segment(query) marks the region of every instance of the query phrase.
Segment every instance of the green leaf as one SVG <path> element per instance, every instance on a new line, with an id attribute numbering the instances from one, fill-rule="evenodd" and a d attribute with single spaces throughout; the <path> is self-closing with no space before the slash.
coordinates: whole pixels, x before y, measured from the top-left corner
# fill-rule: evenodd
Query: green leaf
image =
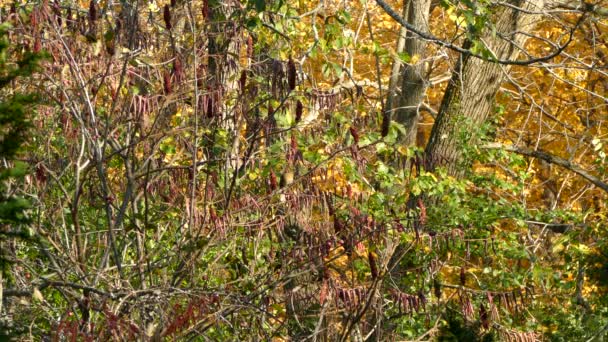
<path id="1" fill-rule="evenodd" d="M 254 0 L 255 9 L 259 12 L 264 12 L 266 7 L 265 0 Z"/>
<path id="2" fill-rule="evenodd" d="M 411 57 L 408 53 L 404 52 L 400 52 L 399 54 L 398 52 L 398 58 L 404 63 L 409 63 L 411 59 Z"/>

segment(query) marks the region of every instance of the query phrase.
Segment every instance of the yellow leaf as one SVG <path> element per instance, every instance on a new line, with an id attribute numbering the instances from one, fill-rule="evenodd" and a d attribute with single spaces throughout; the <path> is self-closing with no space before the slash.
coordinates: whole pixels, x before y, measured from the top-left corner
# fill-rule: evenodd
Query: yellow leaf
<path id="1" fill-rule="evenodd" d="M 39 302 L 43 302 L 44 300 L 44 298 L 42 294 L 39 289 L 35 287 L 33 290 L 32 297 L 34 299 Z"/>

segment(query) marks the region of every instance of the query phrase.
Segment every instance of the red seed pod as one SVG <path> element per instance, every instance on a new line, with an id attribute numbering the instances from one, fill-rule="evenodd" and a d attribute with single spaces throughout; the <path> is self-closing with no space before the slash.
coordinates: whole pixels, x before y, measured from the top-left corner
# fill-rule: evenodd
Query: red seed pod
<path id="1" fill-rule="evenodd" d="M 319 299 L 320 304 L 322 307 L 327 298 L 327 296 L 329 291 L 328 287 L 328 283 L 326 279 L 325 279 L 320 290 Z"/>
<path id="2" fill-rule="evenodd" d="M 242 70 L 241 73 L 239 83 L 241 91 L 244 92 L 247 80 L 247 72 L 246 70 Z"/>
<path id="3" fill-rule="evenodd" d="M 371 252 L 372 251 L 368 252 L 368 261 L 370 265 L 371 274 L 373 279 L 376 279 L 378 276 L 378 271 L 376 261 L 376 259 L 373 253 Z"/>
<path id="4" fill-rule="evenodd" d="M 419 303 L 423 310 L 427 309 L 426 308 L 427 300 L 426 296 L 422 290 L 421 289 L 418 293 L 418 297 Z"/>
<path id="5" fill-rule="evenodd" d="M 464 286 L 466 282 L 466 271 L 464 266 L 463 265 L 460 269 L 460 282 L 462 286 Z"/>
<path id="6" fill-rule="evenodd" d="M 422 226 L 426 225 L 427 221 L 427 216 L 426 207 L 424 204 L 424 203 L 421 198 L 418 198 L 417 204 L 420 210 L 420 215 L 419 219 L 420 223 Z"/>
<path id="7" fill-rule="evenodd" d="M 296 67 L 294 62 L 292 58 L 290 58 L 287 65 L 287 69 L 288 85 L 290 91 L 294 90 L 296 86 Z"/>
<path id="8" fill-rule="evenodd" d="M 174 74 L 178 74 L 183 72 L 183 68 L 182 66 L 181 59 L 178 57 L 176 57 L 173 64 L 173 70 Z"/>
<path id="9" fill-rule="evenodd" d="M 170 7 L 167 3 L 164 7 L 163 13 L 163 17 L 165 24 L 165 26 L 167 30 L 171 30 L 172 29 L 171 18 L 171 14 Z"/>
<path id="10" fill-rule="evenodd" d="M 290 146 L 292 153 L 296 154 L 294 153 L 296 152 L 298 147 L 296 138 L 294 134 L 292 134 L 290 140 Z"/>
<path id="11" fill-rule="evenodd" d="M 273 172 L 275 171 L 271 171 L 270 176 L 270 187 L 272 191 L 276 190 L 277 188 L 277 178 L 275 173 Z"/>
<path id="12" fill-rule="evenodd" d="M 38 25 L 38 12 L 35 10 L 33 10 L 30 14 L 30 25 L 32 28 L 32 29 L 36 30 Z"/>
<path id="13" fill-rule="evenodd" d="M 98 19 L 96 6 L 94 0 L 92 0 L 90 1 L 89 10 L 89 19 L 91 22 L 95 22 Z"/>
<path id="14" fill-rule="evenodd" d="M 36 36 L 33 47 L 33 52 L 35 53 L 39 53 L 41 50 L 42 49 L 40 36 L 38 35 L 36 35 Z"/>
<path id="15" fill-rule="evenodd" d="M 213 118 L 215 113 L 214 112 L 214 106 L 213 99 L 210 95 L 207 100 L 206 113 L 208 118 Z"/>
<path id="16" fill-rule="evenodd" d="M 175 0 L 171 0 L 171 7 L 176 7 L 177 3 L 177 1 Z"/>
<path id="17" fill-rule="evenodd" d="M 416 313 L 418 313 L 420 309 L 420 302 L 418 297 L 409 296 L 409 300 Z"/>
<path id="18" fill-rule="evenodd" d="M 360 304 L 364 303 L 366 294 L 364 289 L 360 287 L 356 289 L 357 298 L 358 304 Z"/>
<path id="19" fill-rule="evenodd" d="M 346 289 L 345 291 L 344 289 L 345 295 L 345 302 L 346 306 L 351 307 L 355 305 L 355 295 L 353 290 L 351 289 Z"/>
<path id="20" fill-rule="evenodd" d="M 359 136 L 357 131 L 352 125 L 349 129 L 350 133 L 353 138 L 355 144 L 356 146 L 359 142 Z"/>
<path id="21" fill-rule="evenodd" d="M 479 313 L 480 321 L 482 326 L 485 330 L 489 329 L 489 324 L 488 313 L 483 303 L 480 303 L 479 309 Z"/>
<path id="22" fill-rule="evenodd" d="M 172 89 L 171 79 L 171 75 L 167 72 L 165 72 L 163 76 L 163 84 L 165 95 L 167 95 L 171 93 Z"/>
<path id="23" fill-rule="evenodd" d="M 178 83 L 182 80 L 183 74 L 183 66 L 180 58 L 178 57 L 176 57 L 173 63 L 173 69 L 172 71 L 176 81 Z"/>
<path id="24" fill-rule="evenodd" d="M 209 6 L 208 0 L 203 0 L 202 13 L 203 19 L 207 19 L 209 16 L 210 11 Z"/>
<path id="25" fill-rule="evenodd" d="M 253 43 L 253 36 L 249 35 L 247 39 L 247 57 L 249 58 L 253 58 L 253 48 L 254 50 Z"/>
<path id="26" fill-rule="evenodd" d="M 58 26 L 61 26 L 62 22 L 61 10 L 59 2 L 59 0 L 55 0 L 52 7 L 52 10 L 55 17 L 56 22 Z"/>
<path id="27" fill-rule="evenodd" d="M 299 99 L 296 104 L 295 123 L 299 123 L 301 121 L 303 112 L 303 105 L 301 101 Z"/>
<path id="28" fill-rule="evenodd" d="M 216 213 L 215 209 L 211 207 L 209 210 L 210 218 L 210 219 L 212 222 L 216 222 L 218 219 L 217 213 Z"/>

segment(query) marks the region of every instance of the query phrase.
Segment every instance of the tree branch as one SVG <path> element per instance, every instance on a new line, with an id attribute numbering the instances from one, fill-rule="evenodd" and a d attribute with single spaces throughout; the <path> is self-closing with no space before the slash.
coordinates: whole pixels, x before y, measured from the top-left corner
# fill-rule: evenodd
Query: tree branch
<path id="1" fill-rule="evenodd" d="M 548 61 L 561 54 L 572 41 L 574 36 L 574 33 L 582 21 L 583 16 L 578 20 L 574 27 L 570 29 L 568 40 L 562 45 L 558 45 L 556 49 L 551 53 L 541 57 L 524 60 L 517 60 L 489 59 L 481 55 L 472 53 L 469 49 L 462 48 L 450 42 L 441 39 L 429 33 L 424 32 L 411 25 L 403 18 L 388 4 L 383 0 L 376 0 L 376 3 L 391 17 L 402 26 L 422 39 L 447 48 L 465 55 L 477 58 L 491 62 L 506 65 L 517 65 L 524 66 Z M 583 15 L 588 11 L 582 11 Z"/>
<path id="2" fill-rule="evenodd" d="M 523 147 L 520 147 L 512 145 L 506 145 L 499 143 L 492 143 L 482 147 L 489 149 L 502 149 L 506 151 L 543 160 L 552 164 L 560 166 L 573 172 L 582 177 L 608 193 L 608 184 L 579 166 L 567 160 L 540 150 L 534 150 Z"/>

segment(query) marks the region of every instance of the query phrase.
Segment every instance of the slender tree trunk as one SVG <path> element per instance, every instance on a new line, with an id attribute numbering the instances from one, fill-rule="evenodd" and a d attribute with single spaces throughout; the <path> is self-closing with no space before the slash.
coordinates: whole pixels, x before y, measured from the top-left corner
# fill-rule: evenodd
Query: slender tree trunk
<path id="1" fill-rule="evenodd" d="M 408 32 L 404 42 L 405 47 L 404 52 L 410 56 L 411 61 L 402 68 L 401 81 L 400 89 L 397 90 L 398 96 L 397 106 L 389 109 L 394 112 L 394 120 L 404 125 L 406 129 L 406 133 L 401 142 L 409 146 L 415 144 L 419 118 L 419 109 L 423 99 L 427 86 L 426 73 L 427 75 L 427 64 L 424 57 L 426 49 L 428 43 L 410 32 Z M 423 31 L 427 30 L 430 12 L 431 0 L 406 0 L 404 4 L 407 22 Z"/>
<path id="2" fill-rule="evenodd" d="M 388 91 L 386 105 L 384 109 L 385 111 L 385 115 L 392 116 L 393 110 L 399 106 L 399 96 L 401 93 L 401 87 L 399 86 L 402 81 L 402 75 L 403 63 L 397 55 L 394 59 L 390 74 Z M 407 29 L 401 25 L 398 38 L 395 52 L 398 55 L 402 54 L 405 50 L 405 43 L 407 35 Z M 407 12 L 408 6 L 408 2 L 404 0 L 403 10 L 402 14 L 404 18 L 408 18 Z"/>
<path id="3" fill-rule="evenodd" d="M 468 56 L 461 56 L 458 62 L 444 96 L 426 148 L 427 168 L 446 167 L 450 175 L 461 176 L 468 163 L 462 160 L 462 149 L 464 145 L 470 142 L 473 137 L 470 133 L 484 124 L 493 111 L 495 103 L 495 96 L 505 75 L 510 66 L 495 63 Z M 487 33 L 483 39 L 490 51 L 499 59 L 515 59 L 519 51 L 517 46 L 522 46 L 528 37 L 522 33 L 529 32 L 538 15 L 523 13 L 527 10 L 537 10 L 542 7 L 542 0 L 517 0 L 509 2 L 522 10 L 499 5 L 496 9 L 494 22 L 497 34 L 493 35 Z M 466 41 L 464 47 L 469 48 L 470 42 Z"/>
<path id="4" fill-rule="evenodd" d="M 406 127 L 406 134 L 402 137 L 400 142 L 407 146 L 415 145 L 419 118 L 419 108 L 424 96 L 427 86 L 425 61 L 423 57 L 428 43 L 402 26 L 397 43 L 397 53 L 405 52 L 415 60 L 405 65 L 401 60 L 395 60 L 391 71 L 388 96 L 386 104 L 384 121 L 392 119 Z M 431 0 L 403 0 L 403 16 L 409 24 L 423 31 L 427 30 L 431 7 Z"/>
<path id="5" fill-rule="evenodd" d="M 419 116 L 419 109 L 424 97 L 427 87 L 427 71 L 425 59 L 425 54 L 428 42 L 421 39 L 413 33 L 402 27 L 400 31 L 397 46 L 397 53 L 406 53 L 411 59 L 409 63 L 405 64 L 399 59 L 395 60 L 391 72 L 389 84 L 389 90 L 385 110 L 384 120 L 388 123 L 392 119 L 404 126 L 406 130 L 405 135 L 400 138 L 400 143 L 406 146 L 415 145 L 418 128 Z M 431 7 L 431 0 L 403 0 L 403 16 L 409 24 L 423 31 L 427 31 Z M 387 329 L 383 326 L 382 301 L 378 301 L 371 315 L 371 325 L 375 329 L 368 340 L 373 341 L 381 341 L 385 338 L 384 333 Z M 391 258 L 389 265 L 391 276 L 398 277 L 399 268 L 392 265 L 399 262 L 398 258 Z M 403 246 L 397 245 L 393 255 L 401 255 Z"/>

